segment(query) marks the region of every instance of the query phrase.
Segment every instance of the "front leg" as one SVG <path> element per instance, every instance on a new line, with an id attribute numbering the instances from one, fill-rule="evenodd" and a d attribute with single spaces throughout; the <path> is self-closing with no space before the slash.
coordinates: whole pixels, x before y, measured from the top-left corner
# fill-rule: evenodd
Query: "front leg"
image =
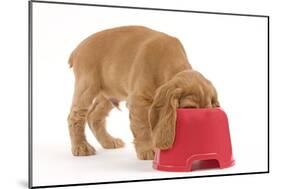
<path id="1" fill-rule="evenodd" d="M 144 99 L 134 96 L 136 97 L 131 98 L 128 104 L 129 109 L 130 121 L 130 127 L 134 137 L 134 144 L 138 159 L 145 160 L 153 160 L 154 158 L 154 152 L 152 142 L 152 131 L 149 125 L 148 118 L 148 112 L 150 104 L 145 101 Z"/>

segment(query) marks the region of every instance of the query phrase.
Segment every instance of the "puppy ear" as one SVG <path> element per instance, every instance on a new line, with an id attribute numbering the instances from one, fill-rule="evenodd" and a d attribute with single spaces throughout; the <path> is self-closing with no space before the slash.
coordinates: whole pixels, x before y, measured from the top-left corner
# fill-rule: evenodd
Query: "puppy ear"
<path id="1" fill-rule="evenodd" d="M 218 96 L 217 91 L 211 81 L 207 80 L 209 85 L 211 89 L 211 94 L 212 98 L 211 99 L 211 103 L 213 108 L 220 107 L 220 104 L 218 100 Z"/>
<path id="2" fill-rule="evenodd" d="M 152 129 L 152 133 L 153 143 L 155 148 L 163 149 L 167 149 L 171 147 L 174 141 L 175 136 L 176 122 L 176 108 L 178 107 L 179 103 L 180 94 L 182 93 L 182 89 L 176 88 L 172 81 L 170 81 L 157 89 L 151 106 L 149 112 L 149 119 L 150 125 Z"/>

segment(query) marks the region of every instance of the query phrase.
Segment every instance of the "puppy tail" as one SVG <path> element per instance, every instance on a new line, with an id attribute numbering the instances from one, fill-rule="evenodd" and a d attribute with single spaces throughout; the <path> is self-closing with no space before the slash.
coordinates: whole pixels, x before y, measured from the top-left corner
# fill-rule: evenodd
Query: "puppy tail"
<path id="1" fill-rule="evenodd" d="M 72 52 L 69 58 L 68 63 L 70 68 L 72 68 L 73 64 L 73 62 L 74 52 Z"/>

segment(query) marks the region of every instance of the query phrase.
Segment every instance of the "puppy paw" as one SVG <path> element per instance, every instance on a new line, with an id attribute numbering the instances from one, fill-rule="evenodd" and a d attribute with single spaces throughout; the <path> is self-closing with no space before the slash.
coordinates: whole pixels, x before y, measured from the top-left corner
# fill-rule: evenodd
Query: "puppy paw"
<path id="1" fill-rule="evenodd" d="M 103 141 L 101 145 L 106 149 L 109 149 L 120 148 L 124 147 L 125 144 L 121 139 L 117 138 L 110 138 L 110 139 Z"/>
<path id="2" fill-rule="evenodd" d="M 148 150 L 150 151 L 141 152 L 137 153 L 137 155 L 138 159 L 143 160 L 153 160 L 154 158 L 155 153 L 154 152 L 153 150 Z"/>
<path id="3" fill-rule="evenodd" d="M 74 145 L 76 146 L 72 147 L 72 154 L 75 156 L 85 156 L 94 155 L 96 154 L 96 150 L 88 143 L 86 142 L 81 143 L 83 144 Z"/>

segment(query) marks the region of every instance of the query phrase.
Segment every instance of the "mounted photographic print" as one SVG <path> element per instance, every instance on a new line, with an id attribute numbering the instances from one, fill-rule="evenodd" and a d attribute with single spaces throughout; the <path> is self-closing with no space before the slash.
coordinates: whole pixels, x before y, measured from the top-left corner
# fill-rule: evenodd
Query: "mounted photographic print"
<path id="1" fill-rule="evenodd" d="M 29 1 L 29 184 L 31 188 L 84 185 L 186 178 L 229 175 L 269 173 L 269 121 L 268 101 L 269 55 L 268 40 L 269 16 L 259 15 L 209 12 L 139 7 L 58 2 Z"/>

